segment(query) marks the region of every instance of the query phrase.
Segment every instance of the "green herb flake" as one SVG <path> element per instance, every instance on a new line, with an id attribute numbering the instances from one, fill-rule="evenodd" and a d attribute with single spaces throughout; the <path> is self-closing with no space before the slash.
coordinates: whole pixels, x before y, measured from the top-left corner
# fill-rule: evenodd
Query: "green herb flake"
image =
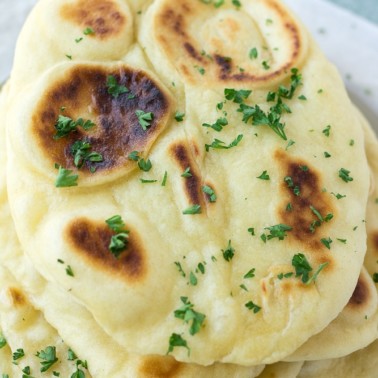
<path id="1" fill-rule="evenodd" d="M 189 165 L 181 175 L 181 177 L 187 178 L 192 177 L 192 175 L 190 171 L 190 168 Z"/>
<path id="2" fill-rule="evenodd" d="M 295 141 L 294 141 L 290 139 L 288 142 L 288 143 L 285 149 L 287 152 L 288 148 L 289 148 L 295 144 Z"/>
<path id="3" fill-rule="evenodd" d="M 44 349 L 36 353 L 37 354 L 35 355 L 43 361 L 40 362 L 42 366 L 40 370 L 42 372 L 46 372 L 52 365 L 58 361 L 58 359 L 56 356 L 56 348 L 53 346 L 49 346 Z"/>
<path id="4" fill-rule="evenodd" d="M 87 28 L 83 30 L 83 34 L 86 35 L 96 34 L 95 33 L 95 32 L 91 27 L 87 27 Z"/>
<path id="5" fill-rule="evenodd" d="M 202 75 L 206 74 L 204 73 L 206 72 L 204 68 L 196 65 L 193 67 Z"/>
<path id="6" fill-rule="evenodd" d="M 246 100 L 252 92 L 251 90 L 238 90 L 226 88 L 225 90 L 224 88 L 224 94 L 226 99 L 235 103 L 240 104 L 244 102 L 244 100 Z"/>
<path id="7" fill-rule="evenodd" d="M 238 0 L 232 0 L 232 3 L 235 7 L 240 8 L 242 5 L 240 1 Z"/>
<path id="8" fill-rule="evenodd" d="M 56 165 L 56 168 L 58 168 L 58 174 L 55 183 L 56 188 L 69 187 L 77 186 L 78 184 L 78 176 L 77 174 L 73 174 L 73 171 L 71 170 L 66 169 L 59 165 Z"/>
<path id="9" fill-rule="evenodd" d="M 189 282 L 192 286 L 196 286 L 198 282 L 198 280 L 195 274 L 191 271 L 189 275 Z"/>
<path id="10" fill-rule="evenodd" d="M 206 186 L 202 186 L 202 191 L 206 194 L 208 195 L 210 202 L 216 202 L 217 197 L 215 192 L 210 186 L 204 185 Z"/>
<path id="11" fill-rule="evenodd" d="M 342 168 L 341 168 L 338 173 L 339 177 L 345 182 L 347 183 L 354 180 L 353 179 L 353 178 L 349 176 L 350 172 L 349 170 Z"/>
<path id="12" fill-rule="evenodd" d="M 261 307 L 257 305 L 252 301 L 250 301 L 245 304 L 245 306 L 246 308 L 253 311 L 253 313 L 258 313 L 261 309 Z"/>
<path id="13" fill-rule="evenodd" d="M 378 283 L 378 273 L 374 273 L 372 277 L 374 282 L 377 283 Z"/>
<path id="14" fill-rule="evenodd" d="M 74 352 L 70 347 L 67 352 L 67 360 L 72 361 L 76 360 L 78 358 Z"/>
<path id="15" fill-rule="evenodd" d="M 127 249 L 129 235 L 129 231 L 125 229 L 125 225 L 120 215 L 115 215 L 105 221 L 107 225 L 112 231 L 116 233 L 116 234 L 112 236 L 108 247 L 113 256 L 117 258 L 119 257 L 121 253 Z"/>
<path id="16" fill-rule="evenodd" d="M 124 93 L 130 92 L 130 91 L 125 85 L 121 85 L 117 83 L 117 79 L 113 75 L 109 75 L 108 77 L 107 75 L 107 80 L 106 84 L 108 93 L 114 97 L 115 98 Z"/>
<path id="17" fill-rule="evenodd" d="M 90 143 L 82 140 L 77 140 L 70 146 L 70 151 L 74 158 L 74 165 L 79 169 L 83 166 L 85 162 L 94 163 L 102 162 L 104 157 L 100 154 L 91 150 L 92 147 Z"/>
<path id="18" fill-rule="evenodd" d="M 71 117 L 64 116 L 60 114 L 54 126 L 56 130 L 56 134 L 54 135 L 54 139 L 59 139 L 68 135 L 72 132 L 78 131 L 77 130 L 79 126 L 83 128 L 84 130 L 88 130 L 95 126 L 95 125 L 92 121 L 79 118 L 76 121 L 70 118 Z"/>
<path id="19" fill-rule="evenodd" d="M 355 142 L 352 138 L 349 142 L 349 146 L 354 146 Z"/>
<path id="20" fill-rule="evenodd" d="M 199 332 L 205 320 L 206 316 L 202 313 L 198 312 L 193 309 L 194 305 L 189 301 L 187 297 L 179 297 L 184 305 L 178 309 L 174 311 L 174 317 L 184 320 L 185 324 L 191 322 L 189 332 L 192 336 Z"/>
<path id="21" fill-rule="evenodd" d="M 320 240 L 323 245 L 328 249 L 330 250 L 331 248 L 332 239 L 329 237 L 327 238 L 323 238 Z"/>
<path id="22" fill-rule="evenodd" d="M 287 236 L 286 232 L 292 230 L 292 227 L 284 224 L 279 224 L 272 226 L 263 228 L 269 230 L 270 234 L 266 235 L 267 240 L 270 240 L 274 238 L 278 238 L 280 240 L 284 240 L 285 236 L 286 238 Z"/>
<path id="23" fill-rule="evenodd" d="M 225 142 L 222 141 L 218 139 L 214 139 L 214 140 L 210 145 L 206 144 L 205 143 L 205 148 L 207 152 L 211 149 L 209 148 L 218 149 L 229 149 L 235 147 L 239 144 L 243 137 L 243 134 L 239 134 L 229 145 L 226 145 Z"/>
<path id="24" fill-rule="evenodd" d="M 285 210 L 288 212 L 291 212 L 293 209 L 291 202 L 290 204 L 289 202 L 286 206 Z"/>
<path id="25" fill-rule="evenodd" d="M 263 61 L 262 64 L 262 65 L 265 70 L 269 70 L 270 68 L 270 66 L 268 62 L 267 61 Z"/>
<path id="26" fill-rule="evenodd" d="M 292 264 L 296 271 L 296 277 L 302 276 L 302 282 L 307 285 L 308 285 L 312 282 L 316 283 L 315 282 L 319 274 L 329 263 L 327 262 L 319 265 L 319 266 L 317 270 L 313 275 L 312 277 L 309 277 L 309 274 L 312 270 L 312 268 L 303 254 L 299 253 L 299 254 L 294 255 L 292 260 Z"/>
<path id="27" fill-rule="evenodd" d="M 338 241 L 344 244 L 348 243 L 347 242 L 347 239 L 345 239 L 337 238 Z"/>
<path id="28" fill-rule="evenodd" d="M 330 158 L 331 156 L 331 154 L 326 151 L 324 151 L 324 157 L 326 158 Z"/>
<path id="29" fill-rule="evenodd" d="M 4 336 L 0 333 L 0 349 L 2 349 L 6 344 L 7 346 L 7 342 Z"/>
<path id="30" fill-rule="evenodd" d="M 333 195 L 339 200 L 346 197 L 346 195 L 344 195 L 337 193 L 331 192 L 332 196 Z"/>
<path id="31" fill-rule="evenodd" d="M 249 227 L 247 231 L 253 236 L 255 235 L 255 229 L 252 227 L 250 227 L 250 229 Z"/>
<path id="32" fill-rule="evenodd" d="M 235 249 L 231 246 L 231 240 L 229 240 L 227 248 L 223 250 L 223 249 L 221 250 L 224 258 L 227 262 L 231 261 L 233 258 L 235 253 Z"/>
<path id="33" fill-rule="evenodd" d="M 260 176 L 256 177 L 257 178 L 263 180 L 270 180 L 270 177 L 266 170 L 264 170 L 261 174 Z"/>
<path id="34" fill-rule="evenodd" d="M 238 286 L 240 287 L 240 288 L 248 292 L 249 291 L 245 285 L 246 284 L 242 284 Z"/>
<path id="35" fill-rule="evenodd" d="M 136 110 L 135 113 L 138 119 L 138 121 L 143 130 L 146 131 L 151 125 L 152 119 L 153 121 L 154 116 L 152 112 L 145 112 L 142 110 Z"/>
<path id="36" fill-rule="evenodd" d="M 152 184 L 157 182 L 159 180 L 153 179 L 145 179 L 141 178 L 140 181 L 143 184 Z"/>
<path id="37" fill-rule="evenodd" d="M 294 273 L 293 272 L 289 272 L 287 273 L 281 273 L 277 275 L 277 277 L 280 281 L 281 280 L 284 278 L 288 278 L 292 277 Z"/>
<path id="38" fill-rule="evenodd" d="M 331 136 L 330 135 L 331 125 L 327 125 L 325 129 L 322 130 L 322 133 L 327 137 Z"/>
<path id="39" fill-rule="evenodd" d="M 74 277 L 74 273 L 72 267 L 69 265 L 68 264 L 65 270 L 67 275 L 71 277 Z"/>
<path id="40" fill-rule="evenodd" d="M 175 117 L 174 117 L 177 122 L 183 122 L 185 115 L 185 113 L 183 112 L 178 111 L 175 113 Z"/>
<path id="41" fill-rule="evenodd" d="M 137 151 L 133 151 L 128 155 L 128 159 L 134 161 L 138 161 L 140 159 L 139 154 L 139 152 Z"/>
<path id="42" fill-rule="evenodd" d="M 223 130 L 223 126 L 224 127 L 228 125 L 228 121 L 227 119 L 223 117 L 224 118 L 218 118 L 215 123 L 211 124 L 205 123 L 202 124 L 203 127 L 213 128 L 212 129 L 219 132 Z"/>
<path id="43" fill-rule="evenodd" d="M 24 350 L 22 348 L 18 348 L 14 353 L 13 351 L 12 357 L 13 361 L 16 361 L 20 359 L 25 356 Z"/>
<path id="44" fill-rule="evenodd" d="M 184 277 L 186 277 L 186 275 L 181 265 L 181 263 L 176 261 L 175 263 L 174 261 L 174 263 L 180 274 L 181 275 Z"/>
<path id="45" fill-rule="evenodd" d="M 188 352 L 188 357 L 190 354 L 190 349 L 187 344 L 187 342 L 181 335 L 174 333 L 173 332 L 169 339 L 169 345 L 168 349 L 167 354 L 171 353 L 174 349 L 176 347 L 182 347 L 186 348 Z"/>
<path id="46" fill-rule="evenodd" d="M 258 56 L 258 51 L 256 47 L 252 48 L 249 52 L 249 58 L 252 59 L 256 59 Z"/>
<path id="47" fill-rule="evenodd" d="M 247 272 L 243 277 L 245 279 L 247 279 L 255 277 L 255 268 L 253 268 Z"/>
<path id="48" fill-rule="evenodd" d="M 186 215 L 190 215 L 199 214 L 201 213 L 201 205 L 197 204 L 195 204 L 191 206 L 184 210 L 183 210 L 182 214 Z"/>
<path id="49" fill-rule="evenodd" d="M 306 96 L 302 95 L 298 96 L 298 99 L 304 101 L 308 100 L 307 99 Z"/>
<path id="50" fill-rule="evenodd" d="M 164 186 L 162 187 L 166 186 L 168 175 L 167 171 L 165 171 L 161 184 L 161 186 Z"/>
<path id="51" fill-rule="evenodd" d="M 147 172 L 151 170 L 152 166 L 152 164 L 150 160 L 148 158 L 147 161 L 143 159 L 143 158 L 138 161 L 138 165 L 139 169 L 145 172 Z"/>

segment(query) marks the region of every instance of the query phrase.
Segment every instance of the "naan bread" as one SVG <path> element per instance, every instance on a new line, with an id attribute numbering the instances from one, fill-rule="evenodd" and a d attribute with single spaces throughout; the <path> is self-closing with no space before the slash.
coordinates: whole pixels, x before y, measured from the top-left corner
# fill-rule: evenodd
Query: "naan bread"
<path id="1" fill-rule="evenodd" d="M 173 357 L 152 355 L 140 356 L 129 353 L 104 332 L 87 310 L 55 285 L 44 280 L 37 272 L 29 260 L 23 253 L 15 232 L 7 201 L 5 172 L 6 156 L 2 152 L 0 159 L 0 243 L 0 285 L 3 295 L 0 293 L 0 327 L 4 327 L 8 342 L 11 340 L 13 351 L 22 346 L 28 351 L 44 348 L 50 344 L 61 345 L 61 337 L 83 359 L 87 362 L 90 373 L 95 377 L 181 378 L 190 378 L 194 376 L 225 378 L 255 378 L 265 366 L 246 367 L 230 364 L 217 363 L 207 367 L 177 362 Z M 3 373 L 14 371 L 10 349 L 6 346 L 0 352 L 7 358 L 4 362 Z M 33 366 L 33 372 L 37 360 L 29 353 L 23 360 L 23 366 Z M 59 362 L 60 372 L 72 369 L 72 363 L 60 358 Z M 0 115 L 4 111 L 8 86 L 0 96 Z M 0 150 L 5 152 L 5 135 L 4 124 L 1 124 Z M 63 352 L 64 346 L 60 346 L 59 355 L 68 354 Z M 10 275 L 9 270 L 13 273 L 15 278 Z M 17 298 L 23 299 L 16 303 Z M 19 320 L 25 317 L 25 322 Z"/>
<path id="2" fill-rule="evenodd" d="M 330 359 L 319 361 L 306 362 L 303 367 L 300 373 L 297 377 L 300 378 L 327 378 L 331 377 L 336 378 L 353 378 L 357 377 L 362 378 L 373 378 L 377 376 L 378 362 L 376 357 L 378 352 L 378 341 L 376 341 L 365 348 L 355 352 L 353 354 L 337 359 Z"/>
<path id="3" fill-rule="evenodd" d="M 220 7 L 189 0 L 141 2 L 142 14 L 129 10 L 125 2 L 110 0 L 105 2 L 136 27 L 135 33 L 128 22 L 106 37 L 95 27 L 102 17 L 95 11 L 93 33 L 83 36 L 79 53 L 70 60 L 68 48 L 78 49 L 74 37 L 85 26 L 71 15 L 82 10 L 83 1 L 40 1 L 32 14 L 18 44 L 6 118 L 8 145 L 7 181 L 11 210 L 21 245 L 38 273 L 57 291 L 82 306 L 106 334 L 130 353 L 164 355 L 169 351 L 177 360 L 207 365 L 218 361 L 246 365 L 272 363 L 288 356 L 313 335 L 325 328 L 346 305 L 357 283 L 366 249 L 364 219 L 369 186 L 369 171 L 364 152 L 363 132 L 336 69 L 326 60 L 305 30 L 279 1 L 244 1 L 240 9 L 228 2 Z M 81 168 L 77 187 L 55 188 L 56 164 L 77 172 L 69 149 L 80 137 L 91 143 L 104 161 Z M 120 214 L 130 232 L 127 249 L 117 258 L 108 249 L 113 232 L 104 220 Z M 54 126 L 60 116 L 94 121 L 96 127 L 56 140 Z M 323 266 L 314 284 L 304 285 L 301 274 L 280 279 L 280 275 L 295 272 L 291 259 L 301 251 L 312 266 L 311 276 Z M 197 329 L 175 316 L 182 306 L 194 306 Z M 128 156 L 136 150 L 154 165 L 151 171 L 143 173 Z M 129 91 L 114 97 L 109 93 L 109 76 Z M 253 90 L 248 96 L 245 91 L 225 102 L 225 88 Z M 246 126 L 238 109 L 250 112 L 259 126 Z M 140 111 L 153 114 L 147 127 L 136 115 Z M 44 30 L 42 21 L 47 14 L 55 32 Z M 227 117 L 228 124 L 216 132 L 218 118 Z M 270 115 L 271 121 L 256 120 L 262 110 Z M 185 112 L 183 123 L 175 121 L 175 111 Z M 121 35 L 125 38 L 125 48 L 115 49 Z M 255 46 L 259 54 L 256 62 L 248 52 Z M 266 100 L 271 91 L 276 92 L 274 102 Z M 68 308 L 65 316 L 74 317 L 76 312 Z M 279 135 L 265 125 L 273 122 Z M 203 189 L 216 192 L 216 201 Z M 265 170 L 270 180 L 258 179 Z M 33 51 L 33 65 L 25 65 Z M 180 176 L 189 168 L 191 177 Z M 65 273 L 69 265 L 75 277 Z M 347 197 L 338 201 L 335 192 Z M 102 2 L 92 1 L 93 9 Z M 145 184 L 140 180 L 158 180 Z M 348 239 L 347 245 L 336 239 Z M 80 318 L 77 327 L 85 326 Z"/>

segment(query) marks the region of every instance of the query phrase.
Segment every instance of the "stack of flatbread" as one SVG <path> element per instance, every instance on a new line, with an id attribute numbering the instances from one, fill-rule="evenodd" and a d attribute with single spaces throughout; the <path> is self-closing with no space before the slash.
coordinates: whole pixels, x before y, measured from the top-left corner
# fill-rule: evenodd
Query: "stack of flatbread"
<path id="1" fill-rule="evenodd" d="M 304 27 L 279 0 L 40 0 L 29 16 L 18 40 L 12 73 L 1 94 L 0 267 L 0 373 L 5 377 L 197 377 L 375 377 L 377 373 L 378 329 L 378 142 L 368 123 L 350 101 L 337 71 L 325 58 Z"/>

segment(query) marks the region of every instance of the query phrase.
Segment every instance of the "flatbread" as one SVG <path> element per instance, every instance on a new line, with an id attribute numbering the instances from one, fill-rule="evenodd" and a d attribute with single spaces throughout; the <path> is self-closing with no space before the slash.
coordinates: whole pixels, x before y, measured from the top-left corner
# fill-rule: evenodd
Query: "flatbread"
<path id="1" fill-rule="evenodd" d="M 376 357 L 378 352 L 378 341 L 376 341 L 367 347 L 342 358 L 317 361 L 306 362 L 298 376 L 298 378 L 327 378 L 331 376 L 337 378 L 353 378 L 357 377 L 362 378 L 372 378 L 376 377 L 378 362 Z"/>
<path id="2" fill-rule="evenodd" d="M 262 370 L 264 365 L 248 367 L 217 363 L 208 367 L 177 362 L 173 357 L 153 355 L 140 356 L 129 353 L 106 334 L 96 322 L 92 315 L 81 305 L 53 284 L 45 281 L 37 272 L 30 261 L 23 253 L 16 234 L 8 205 L 5 182 L 5 163 L 6 157 L 4 153 L 0 156 L 0 198 L 0 328 L 3 327 L 8 344 L 0 350 L 0 356 L 5 358 L 2 366 L 0 361 L 1 372 L 7 373 L 15 371 L 19 374 L 22 367 L 31 366 L 33 371 L 39 371 L 39 360 L 30 352 L 44 349 L 48 346 L 60 345 L 58 350 L 59 360 L 59 372 L 76 371 L 76 358 L 73 363 L 62 357 L 67 355 L 67 343 L 80 358 L 87 362 L 88 369 L 84 369 L 79 365 L 88 378 L 92 376 L 97 377 L 180 378 L 190 378 L 194 376 L 207 377 L 227 378 L 231 376 L 235 378 L 255 378 Z M 28 352 L 18 369 L 12 363 L 12 355 L 10 345 L 14 351 L 21 347 Z M 8 86 L 0 96 L 0 114 L 4 111 Z M 5 152 L 5 130 L 1 128 L 0 150 Z"/>
<path id="3" fill-rule="evenodd" d="M 130 353 L 164 355 L 169 351 L 177 360 L 205 365 L 217 362 L 251 365 L 275 362 L 291 354 L 311 336 L 325 328 L 340 312 L 351 296 L 356 285 L 366 249 L 364 224 L 353 232 L 356 223 L 364 218 L 369 186 L 369 171 L 364 152 L 363 133 L 338 73 L 323 56 L 305 30 L 279 1 L 245 1 L 240 10 L 229 4 L 218 8 L 198 2 L 156 0 L 140 17 L 130 46 L 115 58 L 107 49 L 126 29 L 122 28 L 105 38 L 97 31 L 89 36 L 77 58 L 62 63 L 63 53 L 52 48 L 76 43 L 73 37 L 80 29 L 64 33 L 65 27 L 73 22 L 63 10 L 66 3 L 41 0 L 30 18 L 18 44 L 6 118 L 8 145 L 7 182 L 12 215 L 22 247 L 39 274 L 72 301 L 79 302 L 107 334 Z M 215 61 L 199 59 L 201 39 L 184 26 L 203 21 L 205 16 L 212 23 L 225 19 L 224 37 L 217 42 L 227 47 L 236 31 L 254 24 L 250 49 L 255 44 L 262 55 L 263 40 L 268 45 L 270 68 L 254 69 L 256 63 L 246 66 L 245 74 L 224 56 L 218 56 L 212 43 L 205 50 Z M 225 115 L 219 109 L 225 100 L 224 87 L 254 90 L 244 105 L 269 112 L 268 92 L 275 91 L 277 100 L 279 85 L 296 86 L 300 76 L 293 68 L 298 68 L 303 81 L 291 99 L 280 98 L 291 110 L 291 114 L 281 109 L 286 134 L 280 136 L 265 125 L 247 127 L 242 120 L 236 101 L 228 100 L 223 106 L 229 124 L 218 134 L 211 125 Z M 69 148 L 78 137 L 88 139 L 104 157 L 92 173 L 87 165 L 79 171 L 79 186 L 67 188 L 55 188 L 56 164 L 75 171 Z M 113 233 L 104 221 L 119 214 L 130 232 L 127 250 L 117 258 L 107 248 Z M 315 283 L 306 286 L 299 277 L 280 279 L 279 275 L 293 272 L 292 259 L 301 250 L 315 271 L 324 266 Z M 91 120 L 97 125 L 92 131 L 80 131 L 58 140 L 54 139 L 56 121 L 60 115 Z M 188 301 L 194 305 L 195 312 L 204 315 L 196 332 L 174 314 Z M 134 150 L 140 151 L 142 159 L 151 159 L 153 170 L 143 173 L 128 156 Z M 107 82 L 110 75 L 130 91 L 117 96 L 110 95 Z M 243 44 L 235 42 L 230 59 L 240 64 L 238 57 L 249 52 Z M 44 46 L 43 53 L 34 53 L 35 68 L 26 68 L 24 63 L 37 43 Z M 46 14 L 54 25 L 53 41 L 40 26 Z M 140 110 L 154 113 L 149 126 L 143 126 L 136 112 Z M 333 213 L 333 218 L 311 231 L 311 225 L 320 219 L 316 212 L 324 217 Z M 283 224 L 290 228 L 280 240 L 271 233 Z M 173 347 L 172 336 L 187 342 L 187 347 Z M 182 123 L 175 121 L 176 110 L 186 112 Z M 216 203 L 203 190 L 204 186 L 216 192 Z M 178 58 L 174 46 L 186 49 L 187 55 Z M 204 29 L 201 35 L 213 42 L 212 30 Z M 338 201 L 332 193 L 342 193 L 348 200 Z M 82 1 L 66 2 L 74 9 L 82 5 Z M 260 23 L 260 19 L 271 19 L 270 29 Z M 66 274 L 66 265 L 73 269 L 74 278 Z M 258 179 L 265 170 L 271 180 Z M 180 176 L 189 167 L 191 177 Z M 163 41 L 160 27 L 168 39 L 168 45 Z M 188 75 L 182 65 L 183 61 L 188 62 Z M 348 237 L 347 245 L 336 241 Z M 253 269 L 254 278 L 244 278 Z M 193 59 L 198 61 L 197 67 L 190 67 Z M 282 50 L 275 54 L 276 42 Z M 293 211 L 285 210 L 290 201 Z M 108 1 L 117 8 L 120 2 Z M 66 316 L 75 316 L 69 308 Z"/>

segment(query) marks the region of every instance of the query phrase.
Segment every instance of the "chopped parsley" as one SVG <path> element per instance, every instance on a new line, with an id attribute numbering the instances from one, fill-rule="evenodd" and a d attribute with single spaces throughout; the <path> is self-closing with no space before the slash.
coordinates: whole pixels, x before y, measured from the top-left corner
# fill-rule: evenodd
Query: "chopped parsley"
<path id="1" fill-rule="evenodd" d="M 137 151 L 133 151 L 128 155 L 128 159 L 134 161 L 138 161 L 140 157 L 139 156 L 139 152 Z"/>
<path id="2" fill-rule="evenodd" d="M 293 272 L 290 272 L 286 273 L 281 273 L 277 275 L 277 277 L 280 281 L 281 280 L 284 278 L 291 278 L 289 277 L 293 276 L 294 273 Z"/>
<path id="3" fill-rule="evenodd" d="M 141 178 L 140 181 L 142 184 L 148 184 L 155 183 L 159 180 L 153 179 L 145 179 Z"/>
<path id="4" fill-rule="evenodd" d="M 186 277 L 186 275 L 181 265 L 181 263 L 176 261 L 176 262 L 173 263 L 176 265 L 176 266 L 180 274 L 184 277 Z"/>
<path id="5" fill-rule="evenodd" d="M 372 277 L 374 282 L 377 283 L 378 283 L 378 273 L 374 273 Z"/>
<path id="6" fill-rule="evenodd" d="M 300 277 L 301 275 L 301 279 L 304 284 L 309 284 L 316 281 L 317 277 L 321 271 L 322 270 L 330 263 L 327 262 L 319 265 L 319 266 L 317 270 L 313 275 L 311 278 L 309 275 L 312 270 L 313 270 L 309 263 L 307 259 L 302 253 L 297 253 L 299 254 L 294 255 L 292 259 L 292 264 L 295 269 L 296 277 Z"/>
<path id="7" fill-rule="evenodd" d="M 16 360 L 20 359 L 25 356 L 24 350 L 22 348 L 18 348 L 12 355 L 13 361 L 18 361 Z"/>
<path id="8" fill-rule="evenodd" d="M 221 249 L 224 259 L 229 262 L 230 261 L 231 261 L 234 256 L 235 250 L 231 245 L 231 240 L 229 240 L 227 248 L 225 250 Z"/>
<path id="9" fill-rule="evenodd" d="M 152 164 L 150 160 L 148 158 L 147 161 L 143 159 L 143 158 L 138 161 L 138 166 L 142 171 L 147 172 L 151 170 L 152 166 Z"/>
<path id="10" fill-rule="evenodd" d="M 189 215 L 200 214 L 201 212 L 201 206 L 199 204 L 195 204 L 191 206 L 184 210 L 183 211 L 182 213 L 185 215 Z"/>
<path id="11" fill-rule="evenodd" d="M 69 265 L 68 264 L 65 270 L 67 275 L 73 277 L 74 277 L 74 273 L 72 267 Z"/>
<path id="12" fill-rule="evenodd" d="M 218 139 L 214 139 L 214 140 L 210 145 L 206 144 L 205 143 L 205 148 L 207 152 L 211 149 L 209 148 L 218 149 L 229 149 L 234 147 L 238 145 L 242 139 L 243 138 L 243 134 L 239 134 L 229 145 L 226 145 L 225 142 L 222 141 Z"/>
<path id="13" fill-rule="evenodd" d="M 169 347 L 167 353 L 167 354 L 171 353 L 174 349 L 176 347 L 183 347 L 187 349 L 188 351 L 188 357 L 190 354 L 190 349 L 187 344 L 187 340 L 183 339 L 181 335 L 174 333 L 173 332 L 169 339 Z"/>
<path id="14" fill-rule="evenodd" d="M 161 181 L 161 186 L 166 186 L 166 182 L 167 182 L 168 175 L 167 171 L 165 171 L 162 182 Z"/>
<path id="15" fill-rule="evenodd" d="M 255 229 L 252 227 L 251 227 L 246 230 L 253 236 L 255 235 Z"/>
<path id="16" fill-rule="evenodd" d="M 0 349 L 4 347 L 6 344 L 7 346 L 7 342 L 4 336 L 0 333 Z"/>
<path id="17" fill-rule="evenodd" d="M 331 154 L 326 151 L 324 151 L 324 157 L 327 158 L 331 157 Z"/>
<path id="18" fill-rule="evenodd" d="M 331 249 L 331 247 L 330 247 L 332 242 L 333 242 L 331 238 L 329 237 L 327 238 L 323 238 L 320 240 L 323 245 L 328 249 Z"/>
<path id="19" fill-rule="evenodd" d="M 249 52 L 249 58 L 252 59 L 256 59 L 258 56 L 258 51 L 256 47 L 252 48 Z"/>
<path id="20" fill-rule="evenodd" d="M 244 276 L 243 278 L 246 279 L 255 277 L 255 268 L 253 268 L 247 272 Z"/>
<path id="21" fill-rule="evenodd" d="M 195 274 L 191 271 L 189 275 L 189 282 L 192 286 L 196 286 L 198 282 L 198 280 Z"/>
<path id="22" fill-rule="evenodd" d="M 118 84 L 116 79 L 115 76 L 111 75 L 109 75 L 108 77 L 107 75 L 107 80 L 106 84 L 108 93 L 112 95 L 115 99 L 116 98 L 121 94 L 126 93 L 131 91 L 124 85 L 122 85 Z"/>
<path id="23" fill-rule="evenodd" d="M 241 0 L 232 0 L 232 3 L 235 7 L 240 8 L 242 5 L 240 1 Z"/>
<path id="24" fill-rule="evenodd" d="M 336 194 L 332 192 L 330 193 L 335 196 L 338 200 L 346 197 L 346 195 L 344 195 L 337 193 Z"/>
<path id="25" fill-rule="evenodd" d="M 269 230 L 270 234 L 266 235 L 266 239 L 269 240 L 274 239 L 272 238 L 277 238 L 280 240 L 285 240 L 283 239 L 287 236 L 286 232 L 292 230 L 292 227 L 284 224 L 279 224 L 272 226 L 263 228 Z"/>
<path id="26" fill-rule="evenodd" d="M 149 126 L 150 128 L 151 124 L 152 120 L 153 120 L 154 116 L 152 112 L 145 112 L 142 110 L 136 110 L 135 113 L 136 114 L 140 125 L 145 132 Z"/>
<path id="27" fill-rule="evenodd" d="M 203 127 L 213 128 L 212 129 L 219 132 L 222 131 L 223 127 L 224 127 L 229 124 L 227 119 L 223 117 L 224 118 L 218 118 L 215 123 L 211 124 L 205 123 L 202 124 Z"/>
<path id="28" fill-rule="evenodd" d="M 209 198 L 210 202 L 216 202 L 217 197 L 214 190 L 210 187 L 206 185 L 205 185 L 203 186 L 202 187 L 202 191 L 209 196 Z"/>
<path id="29" fill-rule="evenodd" d="M 58 361 L 58 359 L 56 356 L 56 348 L 53 346 L 49 346 L 42 350 L 36 353 L 36 356 L 40 358 L 42 360 L 41 363 L 42 366 L 40 370 L 42 372 L 46 372 L 52 365 Z"/>
<path id="30" fill-rule="evenodd" d="M 204 75 L 206 71 L 205 70 L 204 68 L 196 65 L 195 64 L 194 68 L 197 69 L 198 72 L 202 75 Z"/>
<path id="31" fill-rule="evenodd" d="M 327 137 L 331 136 L 330 135 L 331 125 L 327 125 L 325 129 L 322 130 L 322 133 Z"/>
<path id="32" fill-rule="evenodd" d="M 263 61 L 262 64 L 263 68 L 266 70 L 270 69 L 270 66 L 268 62 L 267 61 Z"/>
<path id="33" fill-rule="evenodd" d="M 55 182 L 55 186 L 58 188 L 65 187 L 69 187 L 76 186 L 78 185 L 77 180 L 78 182 L 78 176 L 79 175 L 71 173 L 74 171 L 66 169 L 59 165 L 55 165 L 55 166 L 58 170 L 58 175 Z"/>
<path id="34" fill-rule="evenodd" d="M 203 324 L 206 317 L 204 314 L 198 312 L 193 309 L 194 305 L 189 301 L 187 297 L 179 297 L 184 305 L 178 309 L 174 311 L 174 317 L 184 320 L 185 324 L 191 322 L 189 332 L 192 336 L 199 332 Z"/>
<path id="35" fill-rule="evenodd" d="M 295 144 L 295 141 L 294 141 L 290 139 L 288 142 L 288 143 L 285 149 L 287 152 L 288 148 L 289 148 Z"/>
<path id="36" fill-rule="evenodd" d="M 347 183 L 354 180 L 353 179 L 353 178 L 349 176 L 350 172 L 349 170 L 342 168 L 341 168 L 338 173 L 340 178 L 345 182 Z"/>
<path id="37" fill-rule="evenodd" d="M 95 34 L 94 30 L 90 27 L 87 27 L 87 28 L 83 30 L 83 34 L 86 35 Z"/>
<path id="38" fill-rule="evenodd" d="M 78 118 L 76 121 L 70 118 L 71 117 L 64 116 L 60 114 L 54 126 L 56 130 L 56 134 L 54 135 L 54 139 L 59 139 L 68 135 L 72 132 L 76 131 L 79 126 L 83 128 L 84 130 L 88 130 L 95 126 L 95 125 L 92 121 L 88 120 L 84 120 L 83 118 Z"/>
<path id="39" fill-rule="evenodd" d="M 258 179 L 265 180 L 270 180 L 270 177 L 266 170 L 264 170 L 261 174 L 261 175 L 257 177 Z"/>
<path id="40" fill-rule="evenodd" d="M 94 163 L 103 161 L 103 156 L 100 154 L 91 150 L 92 147 L 90 143 L 85 141 L 79 140 L 77 140 L 72 144 L 70 149 L 72 154 L 74 158 L 74 164 L 77 168 L 81 168 L 85 162 L 90 162 Z"/>
<path id="41" fill-rule="evenodd" d="M 186 113 L 178 111 L 175 113 L 175 117 L 174 117 L 177 122 L 182 122 L 184 120 L 185 114 Z"/>
<path id="42" fill-rule="evenodd" d="M 187 167 L 183 173 L 182 172 L 181 177 L 187 178 L 192 177 L 192 175 L 190 171 L 190 167 Z"/>
<path id="43" fill-rule="evenodd" d="M 251 90 L 240 90 L 230 89 L 226 88 L 225 90 L 224 88 L 224 94 L 226 99 L 235 103 L 240 104 L 244 102 L 244 100 L 246 100 L 252 92 Z"/>
<path id="44" fill-rule="evenodd" d="M 119 257 L 121 253 L 127 249 L 129 235 L 129 231 L 125 229 L 125 225 L 120 215 L 115 215 L 105 221 L 105 222 L 111 230 L 115 232 L 116 234 L 112 236 L 108 247 L 111 253 L 117 258 Z"/>
<path id="45" fill-rule="evenodd" d="M 261 307 L 257 305 L 252 301 L 250 301 L 245 304 L 245 306 L 246 308 L 253 311 L 253 313 L 258 313 L 261 309 Z"/>

